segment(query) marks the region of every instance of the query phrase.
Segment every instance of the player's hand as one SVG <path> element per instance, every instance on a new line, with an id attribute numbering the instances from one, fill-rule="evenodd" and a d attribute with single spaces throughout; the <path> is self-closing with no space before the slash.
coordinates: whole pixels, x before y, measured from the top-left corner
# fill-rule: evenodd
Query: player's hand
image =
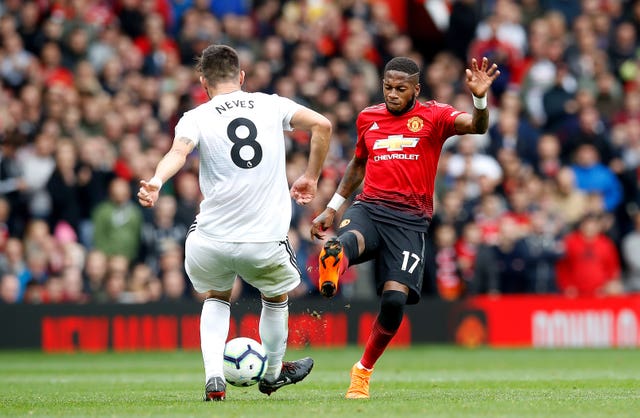
<path id="1" fill-rule="evenodd" d="M 320 239 L 324 239 L 325 235 L 323 232 L 333 225 L 333 222 L 336 211 L 330 208 L 326 208 L 325 210 L 312 221 L 310 232 L 310 237 L 313 242 L 314 237 Z"/>
<path id="2" fill-rule="evenodd" d="M 141 180 L 140 183 L 140 188 L 137 194 L 138 199 L 140 204 L 144 207 L 153 207 L 159 196 L 160 187 L 156 184 Z"/>
<path id="3" fill-rule="evenodd" d="M 290 196 L 294 199 L 296 203 L 300 205 L 304 205 L 312 201 L 315 196 L 317 189 L 317 182 L 318 181 L 304 175 L 296 180 L 293 184 L 290 190 Z"/>
<path id="4" fill-rule="evenodd" d="M 471 61 L 471 68 L 466 69 L 466 82 L 469 89 L 474 96 L 479 97 L 484 97 L 492 83 L 501 74 L 496 63 L 489 65 L 489 60 L 483 56 L 480 66 L 474 57 Z"/>

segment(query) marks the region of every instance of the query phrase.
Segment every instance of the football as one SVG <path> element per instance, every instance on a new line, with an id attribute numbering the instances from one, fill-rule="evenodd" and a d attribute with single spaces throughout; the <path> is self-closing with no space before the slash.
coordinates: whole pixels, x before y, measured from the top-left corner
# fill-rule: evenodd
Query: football
<path id="1" fill-rule="evenodd" d="M 230 384 L 234 386 L 244 387 L 256 384 L 266 373 L 267 361 L 266 353 L 262 345 L 257 341 L 253 339 L 245 337 L 238 337 L 228 341 L 225 346 L 223 370 L 226 381 Z"/>

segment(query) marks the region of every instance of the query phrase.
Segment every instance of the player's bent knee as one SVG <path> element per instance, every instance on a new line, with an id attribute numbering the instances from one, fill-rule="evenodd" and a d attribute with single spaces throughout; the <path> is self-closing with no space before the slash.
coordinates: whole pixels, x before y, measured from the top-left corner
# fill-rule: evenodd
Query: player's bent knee
<path id="1" fill-rule="evenodd" d="M 340 235 L 339 240 L 343 245 L 343 249 L 348 260 L 352 260 L 356 259 L 364 250 L 364 238 L 360 232 L 354 230 L 350 230 Z"/>
<path id="2" fill-rule="evenodd" d="M 378 321 L 382 327 L 390 331 L 394 331 L 398 329 L 402 321 L 404 309 L 408 295 L 399 291 L 384 291 L 381 296 L 381 304 L 380 313 L 378 317 Z"/>

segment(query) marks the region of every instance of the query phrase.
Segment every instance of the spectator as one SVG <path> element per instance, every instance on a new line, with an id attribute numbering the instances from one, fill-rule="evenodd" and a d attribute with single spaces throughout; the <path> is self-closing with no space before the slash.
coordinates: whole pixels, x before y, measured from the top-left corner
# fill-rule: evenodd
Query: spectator
<path id="1" fill-rule="evenodd" d="M 587 195 L 581 190 L 576 187 L 576 176 L 574 171 L 568 167 L 562 167 L 555 177 L 553 194 L 551 200 L 551 209 L 559 215 L 564 223 L 568 225 L 572 225 L 578 222 L 585 213 L 587 201 Z"/>
<path id="2" fill-rule="evenodd" d="M 468 181 L 465 193 L 465 198 L 474 198 L 480 195 L 479 177 L 485 177 L 490 183 L 497 184 L 501 179 L 502 175 L 502 171 L 497 161 L 492 157 L 479 152 L 472 135 L 464 135 L 460 137 L 456 146 L 457 152 L 448 159 L 447 168 L 447 175 L 454 179 L 462 178 Z"/>
<path id="3" fill-rule="evenodd" d="M 18 277 L 21 284 L 21 296 L 25 295 L 29 283 L 34 283 L 40 285 L 44 284 L 48 278 L 50 273 L 48 266 L 48 258 L 46 253 L 42 250 L 34 248 L 26 252 L 26 268 L 22 271 Z M 41 293 L 39 288 L 38 291 L 33 293 Z"/>
<path id="4" fill-rule="evenodd" d="M 607 134 L 606 126 L 597 109 L 593 106 L 588 106 L 579 110 L 578 115 L 578 124 L 576 128 L 569 133 L 571 139 L 565 145 L 564 149 L 565 161 L 571 156 L 575 155 L 581 145 L 588 144 L 593 146 L 603 164 L 613 167 L 612 163 L 619 159 L 619 151 L 615 148 Z"/>
<path id="5" fill-rule="evenodd" d="M 553 86 L 556 82 L 557 65 L 564 51 L 564 44 L 562 38 L 554 38 L 551 37 L 540 40 L 543 46 L 539 56 L 533 56 L 529 64 L 523 72 L 521 83 L 521 93 L 525 111 L 535 126 L 541 128 L 546 122 L 547 116 L 544 109 L 543 100 L 545 92 Z"/>
<path id="6" fill-rule="evenodd" d="M 545 131 L 552 132 L 567 129 L 569 122 L 578 110 L 575 98 L 578 86 L 577 81 L 569 71 L 566 65 L 561 64 L 556 66 L 555 81 L 543 94 L 542 101 L 545 117 L 545 121 L 543 127 Z"/>
<path id="7" fill-rule="evenodd" d="M 45 302 L 45 289 L 43 284 L 35 280 L 30 280 L 25 286 L 24 292 L 22 296 L 22 301 L 27 304 L 41 304 Z"/>
<path id="8" fill-rule="evenodd" d="M 621 252 L 622 260 L 627 269 L 624 282 L 626 289 L 630 291 L 640 291 L 640 259 L 637 254 L 640 254 L 640 212 L 636 212 L 633 217 L 634 223 L 634 228 L 622 238 L 621 247 L 622 251 Z"/>
<path id="9" fill-rule="evenodd" d="M 477 251 L 475 276 L 473 280 L 474 286 L 474 293 L 496 293 L 503 294 L 524 293 L 528 292 L 529 284 L 527 266 L 530 257 L 527 246 L 521 236 L 520 230 L 515 222 L 508 218 L 504 218 L 499 225 L 499 232 L 496 243 L 492 245 L 482 245 Z"/>
<path id="10" fill-rule="evenodd" d="M 144 303 L 155 300 L 150 293 L 150 288 L 152 280 L 159 280 L 154 275 L 151 268 L 143 263 L 136 263 L 132 268 L 129 283 L 129 290 L 133 295 L 135 301 L 139 303 Z M 157 297 L 160 298 L 161 294 Z"/>
<path id="11" fill-rule="evenodd" d="M 102 288 L 94 295 L 95 300 L 100 303 L 135 303 L 136 301 L 133 293 L 129 291 L 128 287 L 129 269 L 129 260 L 126 255 L 119 254 L 108 257 L 107 262 L 107 269 Z"/>
<path id="12" fill-rule="evenodd" d="M 488 16 L 486 20 L 479 25 L 476 34 L 476 40 L 470 44 L 468 54 L 468 59 L 480 56 L 485 56 L 498 65 L 501 70 L 501 74 L 493 85 L 491 91 L 496 97 L 500 97 L 507 88 L 512 79 L 514 71 L 521 65 L 523 44 L 522 43 L 526 38 L 522 27 L 506 20 L 504 16 L 493 14 Z M 512 9 L 513 5 L 507 5 L 508 1 L 500 1 L 500 3 Z M 520 40 L 513 38 L 514 34 Z M 508 35 L 511 39 L 506 39 Z"/>
<path id="13" fill-rule="evenodd" d="M 40 25 L 41 23 L 41 11 L 36 2 L 25 2 L 21 7 L 19 11 L 19 16 L 16 16 L 18 21 L 18 31 L 24 42 L 25 49 L 30 52 L 37 55 L 42 47 L 41 43 L 43 38 Z"/>
<path id="14" fill-rule="evenodd" d="M 0 252 L 5 252 L 6 243 L 10 235 L 8 222 L 10 215 L 11 208 L 9 203 L 4 197 L 0 196 Z"/>
<path id="15" fill-rule="evenodd" d="M 532 165 L 536 160 L 536 150 L 538 139 L 536 131 L 528 124 L 521 123 L 517 112 L 511 109 L 505 109 L 500 112 L 499 120 L 489 130 L 491 140 L 488 151 L 490 155 L 497 157 L 502 149 L 507 149 L 514 150 L 521 159 L 527 164 Z"/>
<path id="16" fill-rule="evenodd" d="M 55 168 L 55 162 L 54 155 L 56 148 L 56 140 L 55 133 L 41 133 L 36 137 L 34 145 L 21 149 L 17 154 L 17 158 L 27 187 L 28 199 L 28 209 L 30 213 L 39 218 L 46 218 L 49 214 L 51 210 L 51 205 L 50 198 L 46 190 L 46 184 Z"/>
<path id="17" fill-rule="evenodd" d="M 23 169 L 16 157 L 17 151 L 20 145 L 20 138 L 14 135 L 6 136 L 0 134 L 0 195 L 5 197 L 10 206 L 9 217 L 6 221 L 10 236 L 19 237 L 24 233 L 28 215 L 27 198 L 25 193 L 27 189 L 27 184 L 24 178 Z"/>
<path id="18" fill-rule="evenodd" d="M 610 43 L 608 50 L 611 67 L 619 70 L 616 76 L 624 81 L 628 81 L 627 77 L 625 73 L 625 68 L 630 65 L 635 65 L 631 63 L 635 58 L 635 54 L 637 46 L 638 36 L 636 29 L 632 22 L 627 21 L 623 21 L 613 29 L 613 42 Z"/>
<path id="19" fill-rule="evenodd" d="M 51 200 L 51 210 L 49 216 L 49 225 L 52 230 L 58 225 L 63 222 L 71 226 L 77 235 L 79 232 L 82 212 L 81 203 L 81 195 L 80 190 L 82 185 L 77 172 L 76 150 L 74 144 L 69 140 L 60 140 L 55 153 L 56 168 L 47 182 L 46 187 L 49 196 Z"/>
<path id="20" fill-rule="evenodd" d="M 162 275 L 163 301 L 176 302 L 185 300 L 186 292 L 186 279 L 185 275 L 181 269 L 172 269 L 174 270 L 165 271 Z"/>
<path id="21" fill-rule="evenodd" d="M 456 190 L 447 190 L 443 196 L 438 208 L 435 212 L 430 226 L 430 230 L 433 231 L 441 224 L 448 224 L 453 225 L 456 235 L 461 235 L 464 225 L 471 221 L 472 215 L 465 206 L 461 193 Z"/>
<path id="22" fill-rule="evenodd" d="M 507 198 L 516 190 L 524 185 L 529 180 L 533 177 L 532 169 L 530 165 L 526 165 L 513 149 L 503 148 L 498 157 L 498 161 L 502 170 L 502 176 L 501 181 L 495 190 Z"/>
<path id="23" fill-rule="evenodd" d="M 559 260 L 556 267 L 558 289 L 567 296 L 573 297 L 586 296 L 599 296 L 622 293 L 621 271 L 617 252 L 613 241 L 602 233 L 601 221 L 598 216 L 588 213 L 580 221 L 577 229 L 566 236 L 564 240 L 566 251 L 564 257 Z"/>
<path id="24" fill-rule="evenodd" d="M 6 241 L 4 253 L 0 253 L 0 273 L 11 273 L 19 276 L 26 268 L 26 264 L 24 259 L 23 242 L 17 238 L 10 238 Z"/>
<path id="25" fill-rule="evenodd" d="M 20 302 L 20 282 L 16 275 L 11 273 L 5 273 L 0 276 L 0 305 L 9 304 L 14 304 Z"/>
<path id="26" fill-rule="evenodd" d="M 436 248 L 435 261 L 435 272 L 436 288 L 438 296 L 445 300 L 455 300 L 460 298 L 463 294 L 465 290 L 465 284 L 462 279 L 457 259 L 456 251 L 454 247 L 457 239 L 455 228 L 449 224 L 441 224 L 434 230 Z"/>
<path id="27" fill-rule="evenodd" d="M 452 53 L 456 54 L 458 59 L 464 62 L 466 59 L 466 52 L 474 38 L 476 27 L 479 21 L 479 8 L 474 0 L 461 0 L 453 2 L 451 9 L 450 20 L 448 29 L 446 33 L 446 44 Z"/>
<path id="28" fill-rule="evenodd" d="M 555 224 L 545 212 L 540 210 L 535 210 L 531 216 L 531 232 L 524 237 L 524 241 L 527 248 L 528 257 L 527 270 L 528 281 L 527 290 L 530 293 L 557 293 L 555 270 L 556 261 L 563 255 L 564 250 L 560 236 L 560 232 Z"/>
<path id="29" fill-rule="evenodd" d="M 85 290 L 91 297 L 92 299 L 103 290 L 104 284 L 108 270 L 108 258 L 105 253 L 96 249 L 92 249 L 87 255 L 83 272 L 83 279 Z"/>
<path id="30" fill-rule="evenodd" d="M 201 195 L 197 175 L 189 171 L 184 171 L 177 176 L 175 180 L 176 208 L 175 220 L 176 224 L 185 228 L 189 228 L 194 221 L 196 216 L 199 211 L 199 206 L 201 199 Z"/>
<path id="31" fill-rule="evenodd" d="M 482 241 L 481 231 L 477 224 L 473 222 L 469 222 L 464 225 L 461 235 L 455 244 L 455 246 L 457 261 L 461 277 L 465 284 L 465 292 L 468 293 L 470 289 L 474 287 L 473 281 L 474 277 L 475 266 L 478 248 Z"/>
<path id="32" fill-rule="evenodd" d="M 148 266 L 149 264 L 156 273 L 159 269 L 159 259 L 163 250 L 167 245 L 176 244 L 180 246 L 184 246 L 184 238 L 187 232 L 187 227 L 176 223 L 175 219 L 177 207 L 176 200 L 173 196 L 167 195 L 163 195 L 158 200 L 153 210 L 153 220 L 146 222 L 142 225 L 141 252 L 141 257 Z"/>
<path id="33" fill-rule="evenodd" d="M 562 161 L 560 157 L 561 153 L 561 145 L 557 136 L 553 133 L 546 133 L 541 135 L 537 144 L 537 154 L 535 160 L 534 170 L 536 174 L 546 179 L 554 179 L 563 165 Z"/>
<path id="34" fill-rule="evenodd" d="M 131 191 L 129 183 L 123 179 L 117 177 L 109 184 L 109 200 L 97 205 L 92 214 L 94 229 L 94 246 L 108 255 L 114 255 L 118 254 L 125 255 L 130 262 L 138 258 L 140 246 L 140 237 L 143 219 L 141 209 L 131 201 Z"/>
<path id="35" fill-rule="evenodd" d="M 488 244 L 494 244 L 497 242 L 499 233 L 501 219 L 504 212 L 503 202 L 499 196 L 495 194 L 488 194 L 482 198 L 474 215 L 474 220 L 477 224 L 479 226 L 483 243 Z"/>
<path id="36" fill-rule="evenodd" d="M 575 153 L 574 164 L 572 167 L 575 177 L 577 188 L 588 193 L 596 193 L 601 194 L 604 200 L 604 210 L 611 213 L 616 210 L 622 200 L 622 187 L 620 182 L 613 172 L 606 166 L 600 163 L 600 154 L 595 146 L 591 144 L 585 143 L 578 146 Z"/>
<path id="37" fill-rule="evenodd" d="M 63 301 L 66 303 L 74 303 L 81 304 L 89 302 L 89 295 L 85 292 L 84 287 L 82 273 L 82 269 L 76 266 L 68 266 L 63 270 L 62 275 Z"/>
<path id="38" fill-rule="evenodd" d="M 43 303 L 55 304 L 59 304 L 65 302 L 65 296 L 64 283 L 62 278 L 58 275 L 53 275 L 48 278 L 44 284 Z"/>
<path id="39" fill-rule="evenodd" d="M 519 231 L 520 236 L 523 237 L 527 235 L 531 230 L 531 212 L 536 203 L 532 201 L 530 196 L 525 188 L 517 188 L 507 197 L 508 201 L 508 210 L 503 215 L 503 219 L 507 218 L 513 221 Z"/>
<path id="40" fill-rule="evenodd" d="M 0 73 L 3 83 L 17 92 L 27 80 L 29 70 L 36 62 L 35 58 L 29 51 L 25 50 L 22 38 L 16 32 L 4 34 L 3 45 L 4 54 L 0 60 Z"/>

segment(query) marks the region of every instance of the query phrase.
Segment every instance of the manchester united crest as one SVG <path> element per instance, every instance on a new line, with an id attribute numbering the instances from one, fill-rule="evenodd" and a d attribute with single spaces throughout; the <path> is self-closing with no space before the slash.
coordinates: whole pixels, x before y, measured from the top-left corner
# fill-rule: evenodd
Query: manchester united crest
<path id="1" fill-rule="evenodd" d="M 407 123 L 407 128 L 412 132 L 416 132 L 420 131 L 423 127 L 424 123 L 422 119 L 417 116 L 413 116 L 415 117 L 410 118 Z"/>

